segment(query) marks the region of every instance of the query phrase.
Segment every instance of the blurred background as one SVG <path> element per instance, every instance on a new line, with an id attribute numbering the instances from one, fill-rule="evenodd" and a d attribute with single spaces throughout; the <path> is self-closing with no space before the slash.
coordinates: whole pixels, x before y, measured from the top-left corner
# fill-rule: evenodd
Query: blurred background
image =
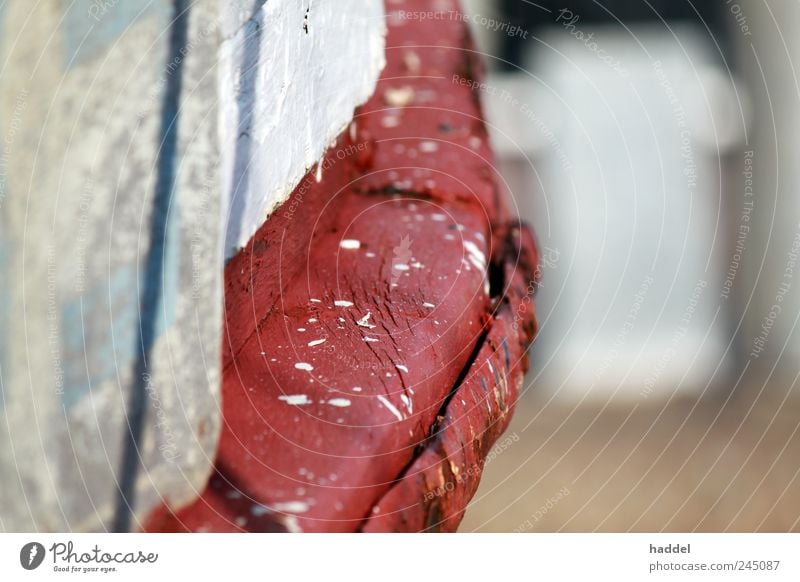
<path id="1" fill-rule="evenodd" d="M 800 407 L 797 395 L 800 301 L 800 172 L 795 158 L 800 131 L 800 83 L 795 65 L 800 62 L 800 44 L 792 26 L 800 23 L 800 3 L 793 1 L 582 0 L 567 2 L 512 0 L 467 0 L 465 8 L 490 74 L 480 87 L 501 174 L 523 218 L 535 227 L 542 254 L 542 281 L 536 300 L 541 330 L 530 353 L 532 366 L 511 428 L 488 460 L 484 479 L 460 530 L 465 531 L 783 531 L 800 529 Z"/>

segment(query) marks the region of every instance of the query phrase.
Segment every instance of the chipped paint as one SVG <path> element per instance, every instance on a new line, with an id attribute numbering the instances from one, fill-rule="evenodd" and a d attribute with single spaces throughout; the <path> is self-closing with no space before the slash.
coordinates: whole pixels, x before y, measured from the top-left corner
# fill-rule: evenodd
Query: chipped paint
<path id="1" fill-rule="evenodd" d="M 374 328 L 377 326 L 369 324 L 369 321 L 371 316 L 371 312 L 367 312 L 367 314 L 356 322 L 357 325 L 361 327 L 370 328 Z"/>

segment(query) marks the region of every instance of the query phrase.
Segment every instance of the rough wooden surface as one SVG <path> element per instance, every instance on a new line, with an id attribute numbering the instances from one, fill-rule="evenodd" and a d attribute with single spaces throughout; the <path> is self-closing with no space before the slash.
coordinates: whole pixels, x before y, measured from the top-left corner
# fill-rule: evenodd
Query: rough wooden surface
<path id="1" fill-rule="evenodd" d="M 455 530 L 479 481 L 482 459 L 508 423 L 527 362 L 525 351 L 535 332 L 531 298 L 538 259 L 528 230 L 511 219 L 492 164 L 492 156 L 476 95 L 458 78 L 477 79 L 480 67 L 463 22 L 455 19 L 434 22 L 405 20 L 390 13 L 387 64 L 375 95 L 358 113 L 351 127 L 315 169 L 227 267 L 223 398 L 224 426 L 213 479 L 195 503 L 173 515 L 167 508 L 153 515 L 147 529 L 162 531 L 390 531 Z M 410 0 L 387 6 L 394 10 L 427 10 L 426 1 Z M 457 10 L 456 2 L 441 2 L 440 10 Z"/>

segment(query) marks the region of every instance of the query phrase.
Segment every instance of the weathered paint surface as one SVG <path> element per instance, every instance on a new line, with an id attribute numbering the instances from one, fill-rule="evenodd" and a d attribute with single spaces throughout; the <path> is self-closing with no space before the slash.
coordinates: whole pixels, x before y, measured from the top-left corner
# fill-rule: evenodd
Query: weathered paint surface
<path id="1" fill-rule="evenodd" d="M 180 35 L 173 19 L 176 1 L 74 2 L 49 1 L 4 3 L 1 40 L 4 66 L 0 87 L 3 153 L 3 190 L 14 194 L 0 199 L 0 270 L 0 319 L 9 314 L 0 360 L 4 406 L 0 446 L 0 529 L 15 531 L 72 531 L 112 529 L 120 512 L 134 525 L 159 502 L 183 506 L 207 480 L 219 433 L 219 410 L 222 283 L 216 100 L 217 1 L 195 0 L 181 21 Z M 126 449 L 135 462 L 124 504 L 119 492 Z M 127 438 L 133 401 L 143 410 L 134 448 Z"/>
<path id="2" fill-rule="evenodd" d="M 528 231 L 511 218 L 492 166 L 492 156 L 476 95 L 464 84 L 451 82 L 454 74 L 473 79 L 481 74 L 465 28 L 459 21 L 411 22 L 390 15 L 386 69 L 375 93 L 321 163 L 321 182 L 314 169 L 226 268 L 226 338 L 223 387 L 224 425 L 214 475 L 198 500 L 174 515 L 163 509 L 152 516 L 147 528 L 156 531 L 394 531 L 455 529 L 479 479 L 482 459 L 508 422 L 527 363 L 525 352 L 536 328 L 529 293 L 534 288 L 538 259 Z M 428 6 L 421 0 L 393 1 L 392 9 L 419 10 Z M 457 10 L 456 2 L 441 1 L 441 10 Z"/>
<path id="3" fill-rule="evenodd" d="M 230 206 L 226 218 L 226 256 L 230 257 L 247 243 L 272 210 L 285 201 L 303 177 L 352 119 L 354 108 L 365 102 L 374 91 L 376 81 L 384 63 L 385 20 L 382 0 L 239 0 L 221 3 L 220 94 L 221 173 L 224 197 Z"/>

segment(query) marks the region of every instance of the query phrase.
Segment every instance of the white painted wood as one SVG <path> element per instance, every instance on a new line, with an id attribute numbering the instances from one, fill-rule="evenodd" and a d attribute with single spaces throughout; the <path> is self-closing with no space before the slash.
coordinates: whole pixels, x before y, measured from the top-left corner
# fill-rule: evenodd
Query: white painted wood
<path id="1" fill-rule="evenodd" d="M 321 157 L 325 150 L 352 120 L 354 108 L 364 102 L 374 91 L 378 76 L 384 65 L 385 18 L 382 0 L 239 0 L 222 4 L 223 41 L 220 50 L 220 124 L 222 151 L 221 169 L 223 194 L 229 204 L 225 253 L 228 258 L 245 244 L 274 209 L 287 198 L 296 185 Z"/>

